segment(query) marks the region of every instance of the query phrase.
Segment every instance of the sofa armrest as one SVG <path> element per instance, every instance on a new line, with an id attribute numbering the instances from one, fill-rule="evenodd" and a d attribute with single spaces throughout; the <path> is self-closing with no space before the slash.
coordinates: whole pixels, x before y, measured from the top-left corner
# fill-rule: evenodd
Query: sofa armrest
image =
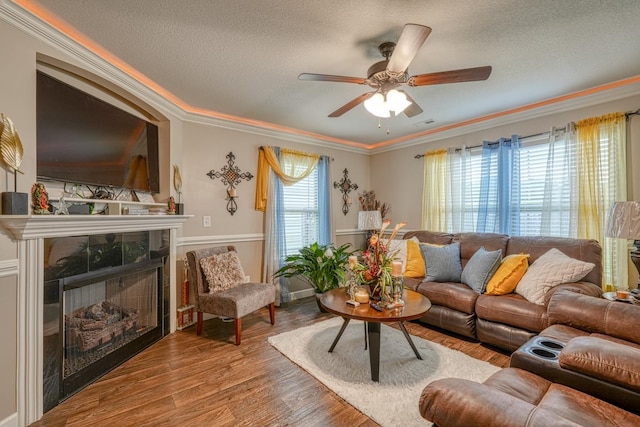
<path id="1" fill-rule="evenodd" d="M 423 417 L 438 426 L 457 427 L 484 427 L 488 426 L 497 427 L 564 425 L 568 424 L 566 419 L 487 385 L 460 379 L 449 378 L 434 381 L 425 388 L 422 393 L 419 406 L 420 412 Z"/>
<path id="2" fill-rule="evenodd" d="M 562 324 L 591 333 L 598 333 L 638 344 L 640 344 L 640 328 L 628 326 L 640 324 L 640 306 L 613 301 L 580 294 L 565 289 L 555 292 L 547 307 L 549 325 Z"/>
<path id="3" fill-rule="evenodd" d="M 561 351 L 559 357 L 559 363 L 562 368 L 583 374 L 640 393 L 640 349 L 630 346 L 591 336 L 572 338 Z"/>
<path id="4" fill-rule="evenodd" d="M 599 298 L 602 294 L 602 289 L 598 286 L 590 282 L 577 282 L 573 283 L 569 283 L 561 284 L 552 288 L 545 294 L 544 303 L 547 307 L 551 299 L 554 294 L 560 291 L 565 290 L 580 294 L 591 296 Z"/>

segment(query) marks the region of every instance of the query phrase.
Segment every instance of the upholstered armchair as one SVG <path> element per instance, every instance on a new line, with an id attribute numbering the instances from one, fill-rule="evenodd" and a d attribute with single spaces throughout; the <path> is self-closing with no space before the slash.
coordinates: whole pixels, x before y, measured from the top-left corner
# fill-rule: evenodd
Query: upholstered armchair
<path id="1" fill-rule="evenodd" d="M 195 309 L 197 313 L 197 335 L 202 334 L 203 312 L 215 315 L 234 319 L 235 333 L 235 345 L 241 345 L 242 317 L 268 305 L 271 324 L 275 324 L 275 287 L 271 284 L 250 282 L 244 284 L 244 274 L 237 258 L 237 254 L 234 246 L 219 246 L 191 251 L 186 254 L 189 267 L 189 277 L 194 289 L 195 299 Z"/>

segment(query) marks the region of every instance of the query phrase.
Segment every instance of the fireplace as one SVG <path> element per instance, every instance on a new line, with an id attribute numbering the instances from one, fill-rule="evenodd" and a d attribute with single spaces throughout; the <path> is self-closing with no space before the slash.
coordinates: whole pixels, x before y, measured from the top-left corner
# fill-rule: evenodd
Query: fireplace
<path id="1" fill-rule="evenodd" d="M 157 341 L 169 331 L 165 323 L 168 307 L 164 267 L 168 253 L 166 249 L 166 231 L 141 231 L 137 232 L 65 237 L 44 239 L 44 298 L 43 333 L 44 367 L 43 408 L 45 412 L 126 360 Z"/>

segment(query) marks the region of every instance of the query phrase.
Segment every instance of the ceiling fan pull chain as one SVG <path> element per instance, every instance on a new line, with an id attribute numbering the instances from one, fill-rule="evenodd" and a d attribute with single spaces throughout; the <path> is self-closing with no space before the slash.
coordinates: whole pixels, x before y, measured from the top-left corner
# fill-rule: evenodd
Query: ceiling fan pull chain
<path id="1" fill-rule="evenodd" d="M 381 126 L 381 120 L 382 119 L 378 118 L 378 127 L 380 130 Z"/>

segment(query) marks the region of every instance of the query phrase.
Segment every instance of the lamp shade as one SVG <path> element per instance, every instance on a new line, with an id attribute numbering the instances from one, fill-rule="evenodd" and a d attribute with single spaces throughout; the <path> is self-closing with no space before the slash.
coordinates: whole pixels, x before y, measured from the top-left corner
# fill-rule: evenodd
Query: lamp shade
<path id="1" fill-rule="evenodd" d="M 387 108 L 384 96 L 383 94 L 378 92 L 364 102 L 364 105 L 367 110 L 368 111 L 375 116 L 379 117 L 386 118 L 390 117 L 389 109 Z"/>
<path id="2" fill-rule="evenodd" d="M 379 230 L 382 226 L 382 219 L 380 211 L 376 210 L 371 211 L 358 211 L 358 230 Z"/>
<path id="3" fill-rule="evenodd" d="M 613 204 L 609 212 L 605 233 L 606 237 L 611 237 L 632 240 L 640 240 L 640 202 L 632 201 L 626 201 L 624 202 L 617 202 Z"/>

